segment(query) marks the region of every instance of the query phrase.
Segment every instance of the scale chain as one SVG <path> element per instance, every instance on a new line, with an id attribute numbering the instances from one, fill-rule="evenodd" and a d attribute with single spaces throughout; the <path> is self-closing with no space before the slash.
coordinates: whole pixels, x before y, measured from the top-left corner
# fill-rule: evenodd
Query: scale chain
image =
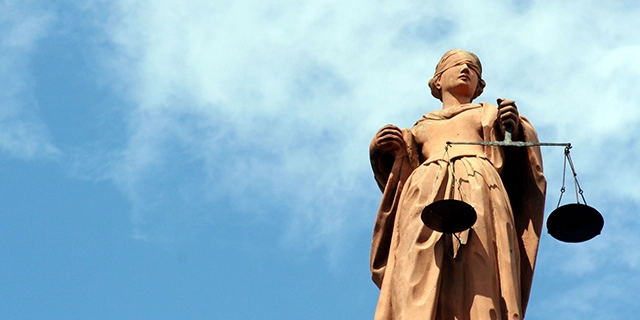
<path id="1" fill-rule="evenodd" d="M 576 194 L 576 201 L 579 203 L 578 193 L 581 196 L 585 205 L 587 204 L 583 193 L 584 193 L 580 186 L 577 178 L 577 174 L 575 170 L 574 165 L 569 152 L 568 147 L 565 152 L 566 157 L 568 160 L 571 169 L 573 174 L 575 186 Z"/>
<path id="2" fill-rule="evenodd" d="M 566 168 L 567 160 L 567 156 L 569 153 L 570 146 L 566 146 L 568 147 L 565 147 L 565 151 L 564 153 L 565 155 L 563 163 L 563 164 L 562 185 L 560 190 L 560 194 L 557 206 L 557 208 L 560 207 L 561 201 L 565 191 L 566 191 L 565 186 Z"/>
<path id="3" fill-rule="evenodd" d="M 575 192 L 576 192 L 576 201 L 578 204 L 580 203 L 579 198 L 581 197 L 583 201 L 583 204 L 587 205 L 586 200 L 584 196 L 584 192 L 581 188 L 577 178 L 577 174 L 570 154 L 570 150 L 571 146 L 567 146 L 565 149 L 565 154 L 563 166 L 563 172 L 562 185 L 560 191 L 560 195 L 557 206 L 558 207 L 560 206 L 563 195 L 566 190 L 565 186 L 566 168 L 568 162 L 573 175 Z"/>
<path id="4" fill-rule="evenodd" d="M 451 176 L 452 182 L 451 198 L 454 199 L 455 197 L 456 182 L 458 182 L 458 190 L 461 196 L 461 200 L 466 200 L 466 203 L 471 204 L 471 202 L 462 189 L 462 185 L 460 181 L 457 180 L 455 173 L 455 169 L 451 160 L 448 150 L 451 144 L 447 143 L 445 147 L 445 154 L 448 168 Z M 462 239 L 455 233 L 452 234 L 458 241 L 460 245 L 464 245 Z M 469 229 L 471 230 L 474 228 L 470 227 Z"/>

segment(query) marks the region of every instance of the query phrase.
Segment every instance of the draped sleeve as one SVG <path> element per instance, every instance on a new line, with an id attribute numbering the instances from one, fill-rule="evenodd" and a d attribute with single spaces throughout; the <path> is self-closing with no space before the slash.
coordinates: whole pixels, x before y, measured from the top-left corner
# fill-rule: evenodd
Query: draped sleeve
<path id="1" fill-rule="evenodd" d="M 391 154 L 382 152 L 381 150 L 377 149 L 373 141 L 370 146 L 370 159 L 375 179 L 383 194 L 381 202 L 374 225 L 370 262 L 370 266 L 374 283 L 380 288 L 382 283 L 389 258 L 389 254 L 392 242 L 395 218 L 399 203 L 401 192 L 405 182 L 409 176 L 418 165 L 418 154 L 415 141 L 411 132 L 409 129 L 402 129 L 403 136 L 407 149 L 407 153 L 397 159 Z"/>

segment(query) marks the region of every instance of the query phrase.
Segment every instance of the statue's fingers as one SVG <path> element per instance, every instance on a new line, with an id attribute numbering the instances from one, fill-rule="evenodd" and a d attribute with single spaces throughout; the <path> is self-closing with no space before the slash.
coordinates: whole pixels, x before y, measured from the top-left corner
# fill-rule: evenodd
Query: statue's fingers
<path id="1" fill-rule="evenodd" d="M 388 124 L 384 126 L 379 130 L 379 132 L 391 130 L 396 131 L 401 131 L 401 129 L 396 126 L 391 124 Z"/>
<path id="2" fill-rule="evenodd" d="M 404 142 L 402 138 L 402 137 L 395 135 L 383 135 L 385 136 L 381 136 L 378 140 L 378 144 L 388 143 L 393 142 L 400 144 L 401 144 Z"/>

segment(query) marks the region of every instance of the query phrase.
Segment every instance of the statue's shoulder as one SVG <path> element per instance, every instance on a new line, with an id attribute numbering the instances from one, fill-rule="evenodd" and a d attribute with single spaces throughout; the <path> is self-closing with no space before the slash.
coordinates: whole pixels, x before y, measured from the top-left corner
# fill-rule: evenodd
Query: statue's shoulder
<path id="1" fill-rule="evenodd" d="M 488 108 L 493 109 L 497 109 L 497 106 L 491 103 L 485 102 L 479 102 L 478 105 L 480 105 L 483 109 Z"/>
<path id="2" fill-rule="evenodd" d="M 428 119 L 427 116 L 430 114 L 428 113 L 426 114 L 425 114 L 415 122 L 413 127 L 416 127 L 417 126 L 422 122 Z"/>

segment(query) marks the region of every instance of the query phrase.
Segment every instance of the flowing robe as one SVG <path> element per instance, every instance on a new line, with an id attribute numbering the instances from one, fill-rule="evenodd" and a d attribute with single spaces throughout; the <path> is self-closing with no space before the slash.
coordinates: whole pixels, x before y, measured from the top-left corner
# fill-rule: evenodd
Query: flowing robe
<path id="1" fill-rule="evenodd" d="M 428 113 L 410 129 L 402 129 L 408 152 L 397 159 L 377 149 L 373 143 L 370 148 L 373 171 L 383 195 L 375 223 L 371 255 L 371 269 L 373 281 L 381 290 L 374 319 L 522 319 L 527 305 L 542 225 L 546 184 L 542 170 L 542 160 L 539 147 L 526 148 L 465 145 L 451 145 L 445 153 L 446 141 L 491 141 L 502 140 L 495 106 L 482 103 L 464 105 Z M 471 229 L 454 235 L 437 232 L 426 227 L 421 220 L 422 209 L 428 204 L 443 199 L 462 200 L 472 205 L 479 217 Z M 536 132 L 525 118 L 521 116 L 520 140 L 538 142 Z"/>

